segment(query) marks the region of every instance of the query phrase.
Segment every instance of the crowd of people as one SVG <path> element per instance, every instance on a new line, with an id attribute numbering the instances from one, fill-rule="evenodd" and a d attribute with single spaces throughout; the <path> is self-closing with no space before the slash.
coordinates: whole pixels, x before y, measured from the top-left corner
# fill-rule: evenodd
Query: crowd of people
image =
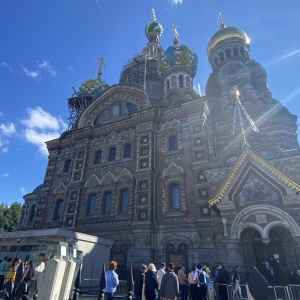
<path id="1" fill-rule="evenodd" d="M 27 294 L 30 299 L 33 299 L 34 295 L 37 294 L 37 284 L 40 274 L 44 271 L 46 263 L 50 258 L 45 255 L 45 253 L 40 253 L 36 262 L 29 260 L 22 261 L 22 259 L 16 257 L 10 258 L 6 256 L 0 263 L 0 291 L 2 290 L 7 282 L 11 281 L 14 285 L 18 271 L 20 267 L 23 271 L 21 272 L 22 276 L 21 281 L 24 281 L 26 283 L 27 289 L 24 293 Z"/>
<path id="2" fill-rule="evenodd" d="M 175 266 L 172 262 L 167 265 L 165 263 L 161 263 L 160 267 L 157 271 L 155 264 L 151 263 L 147 266 L 142 264 L 139 272 L 135 278 L 134 283 L 134 294 L 136 300 L 170 300 L 178 298 L 180 294 L 181 300 L 187 300 L 188 298 L 192 300 L 206 300 L 207 290 L 207 286 L 209 282 L 214 286 L 219 296 L 219 299 L 228 300 L 227 284 L 233 284 L 233 294 L 237 299 L 241 299 L 241 291 L 240 284 L 241 278 L 239 273 L 240 267 L 234 267 L 232 274 L 226 271 L 222 263 L 219 263 L 215 266 L 211 268 L 207 263 L 203 265 L 199 264 L 191 266 L 191 271 L 187 273 L 185 264 L 181 266 L 176 275 Z M 106 282 L 105 295 L 108 300 L 113 300 L 119 282 L 117 272 L 116 274 L 117 265 L 117 261 L 111 261 L 109 265 L 109 269 L 106 273 Z"/>

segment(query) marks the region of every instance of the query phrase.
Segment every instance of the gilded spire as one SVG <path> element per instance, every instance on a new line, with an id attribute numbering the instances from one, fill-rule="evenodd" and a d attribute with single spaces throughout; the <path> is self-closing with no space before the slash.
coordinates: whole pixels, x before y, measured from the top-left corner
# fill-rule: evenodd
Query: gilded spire
<path id="1" fill-rule="evenodd" d="M 104 65 L 105 67 L 104 61 L 102 57 L 100 57 L 98 58 L 99 64 L 98 75 L 98 79 L 101 79 L 102 72 Z"/>
<path id="2" fill-rule="evenodd" d="M 156 15 L 154 10 L 152 7 L 152 19 L 154 23 L 156 20 Z"/>
<path id="3" fill-rule="evenodd" d="M 174 45 L 177 45 L 179 42 L 178 36 L 179 38 L 179 36 L 176 25 L 174 24 L 172 24 L 174 35 L 174 41 L 173 39 Z"/>

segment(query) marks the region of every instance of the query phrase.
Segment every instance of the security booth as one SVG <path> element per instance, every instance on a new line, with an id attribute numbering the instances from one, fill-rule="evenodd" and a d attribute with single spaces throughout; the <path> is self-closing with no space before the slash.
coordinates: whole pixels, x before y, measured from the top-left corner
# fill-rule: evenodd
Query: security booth
<path id="1" fill-rule="evenodd" d="M 79 265 L 81 265 L 81 278 L 96 279 L 100 278 L 102 271 L 103 263 L 108 266 L 112 241 L 81 233 L 57 228 L 57 229 L 34 230 L 0 233 L 0 259 L 6 256 L 10 258 L 18 257 L 25 261 L 29 261 L 36 262 L 40 253 L 46 254 L 46 263 L 51 261 L 54 256 L 55 260 L 51 264 L 63 267 L 65 271 L 67 267 L 68 272 L 75 272 Z"/>

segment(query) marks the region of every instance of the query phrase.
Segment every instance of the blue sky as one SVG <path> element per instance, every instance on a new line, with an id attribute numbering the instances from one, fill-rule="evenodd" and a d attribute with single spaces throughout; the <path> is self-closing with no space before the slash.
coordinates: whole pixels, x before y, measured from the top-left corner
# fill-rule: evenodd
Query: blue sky
<path id="1" fill-rule="evenodd" d="M 23 195 L 32 192 L 34 188 L 43 182 L 47 161 L 47 152 L 43 142 L 57 137 L 67 128 L 69 113 L 66 99 L 73 93 L 72 86 L 77 90 L 85 80 L 97 77 L 98 57 L 104 57 L 105 66 L 102 78 L 110 85 L 118 83 L 122 66 L 135 54 L 140 52 L 147 42 L 144 32 L 145 25 L 151 21 L 151 8 L 155 9 L 158 21 L 164 29 L 160 44 L 165 48 L 173 43 L 172 23 L 176 24 L 181 44 L 187 44 L 199 57 L 198 71 L 193 84 L 200 83 L 204 94 L 206 81 L 211 71 L 205 51 L 210 38 L 218 28 L 216 24 L 219 9 L 221 9 L 228 25 L 239 27 L 247 33 L 251 41 L 250 45 L 251 49 L 250 56 L 264 66 L 268 74 L 268 84 L 274 98 L 278 99 L 295 115 L 300 116 L 300 47 L 299 36 L 300 20 L 299 15 L 300 1 L 285 1 L 189 0 L 15 0 L 0 0 L 1 17 L 0 22 L 1 48 L 0 53 L 1 102 L 0 109 L 0 203 L 23 202 Z"/>

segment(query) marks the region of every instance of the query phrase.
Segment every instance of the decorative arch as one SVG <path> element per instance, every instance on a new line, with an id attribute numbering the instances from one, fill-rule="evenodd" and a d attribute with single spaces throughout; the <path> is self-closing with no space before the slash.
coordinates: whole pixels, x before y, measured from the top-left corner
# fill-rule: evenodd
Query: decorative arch
<path id="1" fill-rule="evenodd" d="M 270 230 L 274 227 L 281 226 L 287 229 L 291 233 L 292 237 L 300 237 L 300 229 L 298 225 L 293 218 L 284 211 L 276 207 L 269 205 L 259 205 L 251 206 L 246 208 L 237 214 L 235 218 L 232 223 L 231 230 L 231 239 L 240 239 L 241 233 L 244 229 L 250 227 L 255 229 L 260 232 L 263 239 L 267 239 L 269 235 Z M 268 214 L 274 216 L 281 221 L 273 221 L 269 223 L 263 228 L 261 226 L 251 222 L 244 222 L 250 217 L 248 216 L 256 215 L 259 214 Z"/>
<path id="2" fill-rule="evenodd" d="M 172 243 L 175 247 L 175 249 L 177 249 L 181 243 L 185 243 L 188 247 L 189 248 L 193 248 L 193 244 L 192 240 L 185 236 L 177 234 L 173 234 L 167 236 L 162 239 L 161 240 L 158 246 L 160 247 L 158 248 L 165 248 L 168 243 Z"/>
<path id="3" fill-rule="evenodd" d="M 98 176 L 96 174 L 92 174 L 94 175 L 91 175 L 84 185 L 85 188 L 94 188 L 98 186 L 101 186 L 102 183 Z"/>
<path id="4" fill-rule="evenodd" d="M 102 181 L 101 179 L 103 185 L 111 185 L 115 183 L 116 182 L 116 178 L 114 174 L 110 171 L 109 171 L 102 177 Z"/>
<path id="5" fill-rule="evenodd" d="M 185 174 L 183 168 L 177 165 L 172 161 L 167 169 L 164 170 L 162 176 L 164 178 L 169 177 L 180 177 Z"/>
<path id="6" fill-rule="evenodd" d="M 54 190 L 54 194 L 63 194 L 67 192 L 67 188 L 65 184 L 62 182 L 61 182 L 59 186 Z"/>
<path id="7" fill-rule="evenodd" d="M 126 168 L 124 168 L 118 175 L 116 178 L 117 181 L 121 183 L 129 183 L 133 182 L 134 179 L 132 173 Z"/>

